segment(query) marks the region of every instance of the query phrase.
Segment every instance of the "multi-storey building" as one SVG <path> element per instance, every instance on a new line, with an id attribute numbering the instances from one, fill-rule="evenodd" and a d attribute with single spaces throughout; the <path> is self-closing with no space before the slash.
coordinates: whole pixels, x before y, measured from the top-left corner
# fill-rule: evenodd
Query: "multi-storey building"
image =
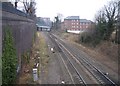
<path id="1" fill-rule="evenodd" d="M 80 29 L 81 31 L 85 31 L 89 29 L 93 28 L 94 24 L 91 20 L 84 19 L 80 19 Z"/>
<path id="2" fill-rule="evenodd" d="M 79 16 L 69 16 L 65 18 L 64 21 L 64 25 L 63 23 L 61 24 L 62 28 L 62 29 L 72 31 L 85 31 L 89 29 L 89 28 L 93 28 L 94 24 L 91 20 L 84 19 L 80 19 Z"/>
<path id="3" fill-rule="evenodd" d="M 79 16 L 68 16 L 68 17 L 64 19 L 64 28 L 67 30 L 79 30 L 80 23 L 80 19 Z"/>

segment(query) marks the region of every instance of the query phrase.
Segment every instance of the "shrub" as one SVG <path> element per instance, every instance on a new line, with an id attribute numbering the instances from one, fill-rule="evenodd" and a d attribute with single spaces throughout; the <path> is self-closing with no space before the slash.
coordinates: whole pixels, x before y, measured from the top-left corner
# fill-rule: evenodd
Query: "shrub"
<path id="1" fill-rule="evenodd" d="M 11 84 L 15 81 L 17 69 L 17 60 L 16 51 L 14 47 L 14 44 L 12 34 L 10 28 L 11 30 L 11 28 L 7 26 L 5 29 L 4 27 L 5 31 L 4 38 L 3 45 L 4 43 L 3 49 L 2 64 L 2 83 L 5 84 Z"/>

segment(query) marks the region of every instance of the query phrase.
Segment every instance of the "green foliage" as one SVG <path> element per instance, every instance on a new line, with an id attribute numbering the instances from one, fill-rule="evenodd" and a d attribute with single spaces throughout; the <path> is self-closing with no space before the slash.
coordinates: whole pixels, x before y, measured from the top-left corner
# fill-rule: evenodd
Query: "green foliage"
<path id="1" fill-rule="evenodd" d="M 86 32 L 85 32 L 81 34 L 80 41 L 86 43 L 91 42 L 92 38 L 90 34 Z"/>
<path id="2" fill-rule="evenodd" d="M 2 64 L 1 55 L 0 58 L 0 86 L 2 85 Z"/>
<path id="3" fill-rule="evenodd" d="M 5 84 L 10 84 L 14 83 L 16 76 L 17 64 L 17 60 L 16 51 L 14 47 L 14 43 L 12 35 L 10 28 L 10 27 L 7 26 L 4 30 L 5 30 L 4 38 L 3 45 L 3 49 L 2 64 L 2 83 Z"/>
<path id="4" fill-rule="evenodd" d="M 80 36 L 79 39 L 80 37 L 80 42 L 87 44 L 89 44 L 93 46 L 94 47 L 101 42 L 102 39 L 101 38 L 98 34 L 99 33 L 94 32 L 94 33 L 87 32 L 83 32 Z"/>
<path id="5" fill-rule="evenodd" d="M 102 40 L 106 38 L 107 34 L 107 26 L 106 22 L 98 22 L 97 26 L 96 24 L 96 30 L 95 28 L 96 32 L 95 30 L 96 37 Z"/>

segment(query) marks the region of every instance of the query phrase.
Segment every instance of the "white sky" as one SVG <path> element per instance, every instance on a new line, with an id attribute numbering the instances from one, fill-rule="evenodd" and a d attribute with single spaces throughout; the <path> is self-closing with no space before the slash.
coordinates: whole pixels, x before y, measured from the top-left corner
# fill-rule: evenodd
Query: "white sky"
<path id="1" fill-rule="evenodd" d="M 109 3 L 107 2 L 112 0 L 35 0 L 37 4 L 36 6 L 37 10 L 36 11 L 36 15 L 39 17 L 49 17 L 53 20 L 54 17 L 58 15 L 56 14 L 59 13 L 63 14 L 63 17 L 72 16 L 80 16 L 81 20 L 83 18 L 87 19 L 94 20 L 94 17 L 98 10 L 99 11 L 105 4 Z"/>

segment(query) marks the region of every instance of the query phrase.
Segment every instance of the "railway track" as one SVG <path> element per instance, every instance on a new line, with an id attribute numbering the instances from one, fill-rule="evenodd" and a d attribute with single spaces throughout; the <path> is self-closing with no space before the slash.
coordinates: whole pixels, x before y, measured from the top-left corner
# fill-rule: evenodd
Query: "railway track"
<path id="1" fill-rule="evenodd" d="M 53 42 L 58 46 L 56 47 L 60 50 L 57 51 L 64 53 L 63 54 L 61 54 L 59 53 L 60 56 L 62 61 L 63 61 L 64 64 L 71 78 L 71 80 L 74 85 L 79 84 L 83 84 L 81 85 L 87 86 L 87 84 L 84 80 L 79 72 L 75 66 L 65 53 L 63 51 L 62 47 L 60 46 L 62 45 L 59 45 L 57 40 L 52 38 L 51 36 L 49 37 L 53 40 L 51 41 L 55 41 Z M 63 55 L 64 55 L 64 56 L 63 57 Z M 66 58 L 63 58 L 64 57 Z"/>
<path id="2" fill-rule="evenodd" d="M 85 59 L 82 57 L 78 57 L 72 54 L 61 42 L 59 42 L 57 43 L 61 46 L 61 50 L 63 48 L 70 54 L 68 55 L 72 55 L 71 56 L 76 62 L 76 63 L 80 64 L 80 63 L 89 71 L 100 84 L 108 84 L 113 86 L 117 86 L 118 85 L 114 83 L 116 82 L 114 82 L 106 75 L 94 65 L 90 63 L 87 59 Z M 55 39 L 57 39 L 63 42 L 64 41 L 58 38 L 54 35 L 53 34 L 51 35 L 55 37 Z"/>

